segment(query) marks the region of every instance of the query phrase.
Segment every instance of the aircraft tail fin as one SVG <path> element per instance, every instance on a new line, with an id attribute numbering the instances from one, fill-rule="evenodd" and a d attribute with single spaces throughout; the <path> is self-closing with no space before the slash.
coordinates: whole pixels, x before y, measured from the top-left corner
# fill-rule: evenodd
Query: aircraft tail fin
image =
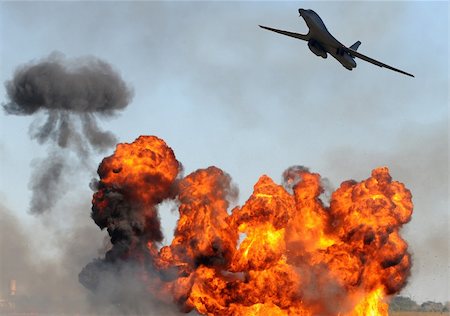
<path id="1" fill-rule="evenodd" d="M 362 42 L 358 41 L 356 42 L 348 48 L 352 49 L 356 51 L 357 50 L 361 43 Z"/>

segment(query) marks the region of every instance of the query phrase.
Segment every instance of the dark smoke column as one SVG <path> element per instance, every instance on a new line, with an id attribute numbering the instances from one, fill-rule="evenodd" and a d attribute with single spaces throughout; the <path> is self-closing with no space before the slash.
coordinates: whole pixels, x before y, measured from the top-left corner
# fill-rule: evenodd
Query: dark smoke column
<path id="1" fill-rule="evenodd" d="M 61 192 L 63 185 L 62 180 L 64 174 L 70 171 L 69 167 L 77 169 L 77 165 L 69 164 L 68 155 L 72 152 L 78 159 L 78 164 L 84 168 L 89 167 L 86 162 L 93 151 L 103 152 L 116 144 L 116 137 L 110 132 L 101 130 L 97 124 L 96 117 L 107 118 L 112 117 L 125 108 L 132 99 L 132 93 L 120 76 L 109 64 L 95 57 L 87 57 L 71 60 L 67 60 L 62 54 L 54 53 L 48 57 L 41 60 L 20 66 L 16 71 L 12 80 L 6 82 L 5 86 L 10 102 L 2 105 L 7 114 L 18 115 L 37 116 L 40 112 L 47 116 L 46 122 L 42 126 L 37 126 L 37 120 L 30 126 L 30 137 L 37 140 L 40 144 L 48 143 L 50 148 L 48 157 L 37 163 L 34 167 L 33 175 L 30 181 L 30 187 L 33 192 L 30 209 L 31 213 L 40 214 L 52 208 Z"/>
<path id="2" fill-rule="evenodd" d="M 132 143 L 118 144 L 114 154 L 104 159 L 98 169 L 99 180 L 97 184 L 97 190 L 93 195 L 91 216 L 97 225 L 102 229 L 106 228 L 111 238 L 112 248 L 108 251 L 103 259 L 96 259 L 85 267 L 79 274 L 79 282 L 96 294 L 96 300 L 103 296 L 109 302 L 115 302 L 127 306 L 135 306 L 130 314 L 139 314 L 139 308 L 147 310 L 141 303 L 148 301 L 148 294 L 145 288 L 146 272 L 153 267 L 153 261 L 158 254 L 158 246 L 163 239 L 157 207 L 164 199 L 173 199 L 176 194 L 177 183 L 182 169 L 171 148 L 162 140 L 153 136 L 141 136 Z M 121 314 L 129 313 L 122 309 Z M 135 301 L 138 296 L 139 300 Z"/>

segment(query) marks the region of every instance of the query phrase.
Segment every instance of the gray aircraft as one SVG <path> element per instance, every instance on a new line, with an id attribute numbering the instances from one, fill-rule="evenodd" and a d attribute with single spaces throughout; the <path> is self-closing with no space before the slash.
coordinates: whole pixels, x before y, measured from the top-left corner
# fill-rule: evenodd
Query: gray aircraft
<path id="1" fill-rule="evenodd" d="M 292 37 L 303 40 L 308 42 L 308 48 L 316 55 L 327 59 L 327 53 L 328 53 L 341 63 L 346 69 L 351 70 L 356 67 L 355 57 L 357 57 L 380 67 L 386 68 L 409 76 L 415 77 L 411 74 L 383 63 L 357 52 L 357 50 L 361 43 L 359 40 L 349 47 L 347 47 L 341 43 L 330 34 L 322 20 L 317 13 L 312 10 L 299 9 L 299 14 L 305 21 L 310 31 L 306 35 L 272 28 L 260 25 L 261 28 Z"/>

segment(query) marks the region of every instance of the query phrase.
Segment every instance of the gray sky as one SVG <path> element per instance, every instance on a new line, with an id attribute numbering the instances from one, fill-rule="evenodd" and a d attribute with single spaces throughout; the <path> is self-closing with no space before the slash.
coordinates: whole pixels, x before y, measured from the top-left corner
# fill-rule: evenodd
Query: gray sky
<path id="1" fill-rule="evenodd" d="M 362 181 L 377 166 L 388 166 L 394 179 L 404 182 L 412 192 L 415 208 L 412 221 L 402 230 L 413 254 L 414 264 L 409 284 L 402 293 L 418 300 L 449 300 L 448 116 L 449 84 L 448 61 L 448 2 L 338 2 L 62 2 L 0 2 L 0 82 L 10 80 L 17 66 L 46 56 L 56 50 L 71 58 L 92 54 L 110 63 L 134 90 L 134 99 L 127 109 L 115 118 L 99 122 L 103 129 L 113 132 L 121 142 L 131 142 L 140 135 L 157 135 L 165 140 L 183 164 L 187 174 L 199 168 L 215 165 L 229 173 L 239 188 L 241 204 L 250 196 L 253 185 L 263 173 L 280 182 L 282 172 L 291 165 L 301 164 L 329 179 L 334 187 L 351 178 Z M 0 195 L 4 209 L 9 211 L 25 230 L 33 227 L 34 236 L 30 243 L 41 243 L 32 254 L 48 261 L 66 253 L 64 244 L 51 237 L 60 234 L 71 235 L 76 227 L 87 226 L 99 242 L 77 247 L 79 270 L 87 263 L 102 242 L 103 235 L 89 218 L 91 193 L 88 184 L 102 158 L 100 154 L 91 157 L 92 172 L 74 170 L 67 175 L 71 190 L 49 214 L 39 217 L 27 214 L 31 196 L 28 186 L 33 161 L 46 155 L 47 148 L 29 139 L 28 131 L 32 118 L 7 115 L 1 111 L 0 116 Z M 359 51 L 388 64 L 414 74 L 415 79 L 357 60 L 358 67 L 350 72 L 330 57 L 325 60 L 312 54 L 304 42 L 259 29 L 258 24 L 304 33 L 308 30 L 296 11 L 300 7 L 313 9 L 320 15 L 333 35 L 347 45 L 362 41 Z M 167 207 L 161 215 L 168 241 L 177 218 Z M 8 100 L 3 88 L 0 98 L 2 104 Z M 83 291 L 81 287 L 74 285 L 74 291 Z M 0 232 L 2 240 L 9 238 Z"/>

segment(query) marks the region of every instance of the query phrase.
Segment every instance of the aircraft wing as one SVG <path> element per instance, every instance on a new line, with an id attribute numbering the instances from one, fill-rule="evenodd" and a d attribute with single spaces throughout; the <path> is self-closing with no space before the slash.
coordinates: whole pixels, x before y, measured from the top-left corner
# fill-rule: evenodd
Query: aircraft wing
<path id="1" fill-rule="evenodd" d="M 378 66 L 381 67 L 382 67 L 401 73 L 409 76 L 414 77 L 414 75 L 388 65 L 371 58 L 360 53 L 352 49 L 348 48 L 344 46 L 343 49 L 348 53 L 354 57 L 360 58 L 361 59 Z"/>
<path id="2" fill-rule="evenodd" d="M 260 25 L 259 25 L 261 28 L 275 32 L 281 34 L 299 39 L 306 41 L 308 41 L 310 38 L 309 34 L 304 35 L 302 34 L 286 31 L 272 28 Z"/>

